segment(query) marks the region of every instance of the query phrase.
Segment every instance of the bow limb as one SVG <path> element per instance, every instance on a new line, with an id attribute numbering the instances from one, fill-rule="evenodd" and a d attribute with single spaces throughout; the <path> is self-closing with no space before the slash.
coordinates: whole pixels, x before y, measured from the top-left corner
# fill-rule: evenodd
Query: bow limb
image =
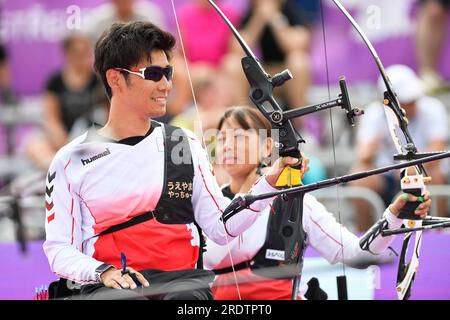
<path id="1" fill-rule="evenodd" d="M 407 250 L 412 234 L 412 232 L 407 233 L 405 236 L 402 248 L 402 253 L 400 257 L 399 266 L 397 277 L 397 284 L 396 289 L 399 300 L 404 300 L 409 298 L 411 291 L 412 284 L 414 280 L 417 270 L 419 266 L 419 256 L 422 240 L 422 230 L 416 231 L 415 238 L 414 247 L 411 259 L 409 263 L 405 265 L 405 259 L 407 254 Z M 421 220 L 408 220 L 408 226 L 412 228 L 419 228 L 423 225 Z"/>
<path id="2" fill-rule="evenodd" d="M 384 108 L 391 136 L 398 153 L 403 155 L 402 159 L 415 159 L 418 153 L 417 149 L 409 132 L 408 127 L 408 121 L 405 110 L 402 108 L 400 103 L 379 56 L 372 44 L 354 19 L 340 2 L 339 0 L 332 0 L 357 31 L 371 53 L 376 63 L 386 88 L 384 95 Z M 422 236 L 422 232 L 417 230 L 412 259 L 409 264 L 405 265 L 404 262 L 407 252 L 407 247 L 412 233 L 407 234 L 404 241 L 401 254 L 397 279 L 397 287 L 399 299 L 406 299 L 409 297 L 410 289 L 418 267 L 419 255 Z M 422 185 L 416 185 L 414 189 L 423 193 L 425 189 L 423 182 L 423 176 L 427 174 L 422 164 L 418 164 L 416 168 L 417 173 L 414 177 L 422 181 Z M 398 137 L 396 127 L 399 127 L 403 134 L 406 141 L 406 145 L 402 146 Z M 402 190 L 408 189 L 406 181 L 402 178 Z M 409 206 L 409 211 L 414 211 L 415 207 Z M 411 223 L 412 220 L 405 220 L 404 223 Z M 404 216 L 412 216 L 404 211 Z M 406 168 L 402 175 L 407 175 Z"/>

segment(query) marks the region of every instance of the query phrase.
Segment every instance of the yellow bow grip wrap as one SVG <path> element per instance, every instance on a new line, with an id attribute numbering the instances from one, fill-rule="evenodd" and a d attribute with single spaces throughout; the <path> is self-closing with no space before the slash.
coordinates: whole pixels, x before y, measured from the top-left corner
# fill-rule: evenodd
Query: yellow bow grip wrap
<path id="1" fill-rule="evenodd" d="M 292 166 L 286 166 L 281 173 L 278 178 L 276 183 L 276 187 L 280 188 L 291 187 L 299 186 L 303 184 L 302 181 L 303 173 L 301 170 L 301 159 L 298 161 L 300 162 L 295 165 L 291 167 Z"/>

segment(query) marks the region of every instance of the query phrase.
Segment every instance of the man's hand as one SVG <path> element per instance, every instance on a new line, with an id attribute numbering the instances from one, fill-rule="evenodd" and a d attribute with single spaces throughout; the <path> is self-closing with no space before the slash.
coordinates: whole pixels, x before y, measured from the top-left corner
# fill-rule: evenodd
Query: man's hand
<path id="1" fill-rule="evenodd" d="M 407 202 L 414 202 L 419 200 L 419 198 L 410 194 L 404 193 L 396 198 L 394 202 L 389 206 L 389 210 L 397 217 L 400 211 Z M 416 208 L 415 214 L 419 216 L 423 219 L 427 216 L 429 210 L 431 205 L 430 193 L 427 191 L 423 197 L 420 197 L 424 201 Z"/>
<path id="2" fill-rule="evenodd" d="M 136 289 L 137 287 L 136 283 L 132 279 L 129 274 L 122 275 L 122 271 L 115 268 L 112 268 L 107 270 L 100 275 L 100 280 L 106 287 L 118 289 Z M 142 274 L 138 272 L 133 269 L 128 267 L 127 269 L 130 273 L 134 273 L 141 284 L 145 287 L 149 287 L 149 284 Z"/>

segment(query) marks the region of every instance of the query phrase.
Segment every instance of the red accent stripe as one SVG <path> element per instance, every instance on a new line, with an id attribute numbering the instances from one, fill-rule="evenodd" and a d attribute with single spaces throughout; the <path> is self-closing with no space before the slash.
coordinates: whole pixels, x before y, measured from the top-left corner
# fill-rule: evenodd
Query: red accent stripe
<path id="1" fill-rule="evenodd" d="M 262 176 L 260 176 L 252 185 L 251 189 L 264 177 Z"/>
<path id="2" fill-rule="evenodd" d="M 94 220 L 96 226 L 97 224 L 97 222 L 95 217 L 92 212 L 92 211 L 89 206 L 88 206 L 86 202 L 80 194 L 75 192 L 75 193 L 88 210 Z M 95 229 L 95 226 L 92 227 Z"/>
<path id="3" fill-rule="evenodd" d="M 55 213 L 51 214 L 50 217 L 49 215 L 47 219 L 48 223 L 49 223 L 54 220 L 55 216 Z"/>
<path id="4" fill-rule="evenodd" d="M 64 170 L 66 170 L 67 166 L 70 164 L 71 160 L 70 158 L 69 160 L 64 167 Z"/>
<path id="5" fill-rule="evenodd" d="M 260 211 L 253 209 L 250 207 L 248 207 L 248 209 L 256 213 L 259 213 Z"/>
<path id="6" fill-rule="evenodd" d="M 273 215 L 277 214 L 276 213 L 272 205 L 273 204 L 269 204 L 271 210 L 270 210 Z"/>
<path id="7" fill-rule="evenodd" d="M 335 242 L 341 246 L 343 245 L 338 241 L 335 239 L 323 229 L 322 228 L 311 216 L 309 216 L 310 220 L 316 225 L 317 225 L 320 230 L 327 236 Z"/>
<path id="8" fill-rule="evenodd" d="M 51 211 L 54 206 L 54 205 L 53 201 L 49 203 L 46 201 L 45 206 L 45 208 L 49 211 Z"/>
<path id="9" fill-rule="evenodd" d="M 72 217 L 72 223 L 71 240 L 71 245 L 73 245 L 74 237 L 74 222 L 73 211 L 73 207 L 74 201 L 72 197 L 71 206 L 71 211 L 70 213 Z"/>
<path id="10" fill-rule="evenodd" d="M 204 176 L 201 168 L 199 164 L 198 167 L 200 171 L 204 185 L 207 191 L 210 195 L 210 196 L 213 200 L 218 210 L 223 214 L 223 211 L 218 204 L 216 200 L 210 191 L 208 187 L 204 178 Z"/>
<path id="11" fill-rule="evenodd" d="M 262 176 L 258 178 L 253 184 L 251 188 L 251 189 L 264 177 Z M 262 211 L 252 209 L 250 206 L 247 208 L 254 212 L 258 213 Z"/>
<path id="12" fill-rule="evenodd" d="M 231 237 L 235 238 L 236 236 L 229 233 L 225 223 L 223 224 L 224 226 L 224 228 L 227 234 Z"/>

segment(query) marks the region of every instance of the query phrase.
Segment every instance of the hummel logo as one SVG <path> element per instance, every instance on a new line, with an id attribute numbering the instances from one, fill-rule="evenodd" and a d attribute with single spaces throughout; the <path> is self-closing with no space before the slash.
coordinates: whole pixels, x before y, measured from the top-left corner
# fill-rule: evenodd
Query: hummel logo
<path id="1" fill-rule="evenodd" d="M 83 166 L 88 164 L 92 162 L 108 155 L 111 154 L 111 153 L 108 147 L 107 149 L 106 147 L 105 151 L 92 157 L 88 159 L 81 159 Z"/>

